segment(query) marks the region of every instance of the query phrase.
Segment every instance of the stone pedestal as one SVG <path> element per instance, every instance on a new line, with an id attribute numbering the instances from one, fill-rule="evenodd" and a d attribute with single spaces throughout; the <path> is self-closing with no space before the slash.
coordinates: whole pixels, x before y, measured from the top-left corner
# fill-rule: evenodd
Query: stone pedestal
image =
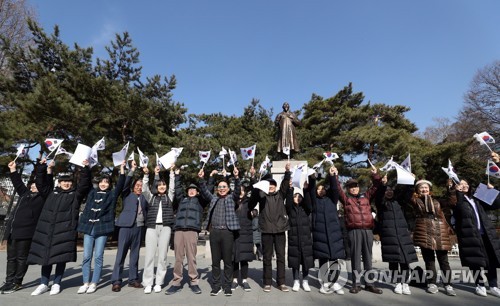
<path id="1" fill-rule="evenodd" d="M 273 179 L 276 180 L 278 189 L 283 178 L 285 171 L 285 167 L 288 161 L 289 160 L 282 160 L 278 161 L 273 161 L 272 163 L 273 165 L 271 169 L 271 174 Z M 296 165 L 303 164 L 308 165 L 307 161 L 301 160 L 290 160 L 290 169 L 293 169 Z"/>

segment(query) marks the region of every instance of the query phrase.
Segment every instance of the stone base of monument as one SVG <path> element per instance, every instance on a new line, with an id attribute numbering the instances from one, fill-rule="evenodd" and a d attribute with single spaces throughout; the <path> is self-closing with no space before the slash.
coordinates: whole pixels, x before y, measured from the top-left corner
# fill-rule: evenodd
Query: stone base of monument
<path id="1" fill-rule="evenodd" d="M 284 176 L 285 171 L 285 167 L 288 161 L 289 160 L 282 160 L 278 161 L 272 161 L 272 163 L 271 174 L 273 179 L 276 180 L 278 188 L 279 189 L 280 184 Z M 303 164 L 308 165 L 307 161 L 303 160 L 290 160 L 290 169 L 292 169 L 297 165 Z"/>

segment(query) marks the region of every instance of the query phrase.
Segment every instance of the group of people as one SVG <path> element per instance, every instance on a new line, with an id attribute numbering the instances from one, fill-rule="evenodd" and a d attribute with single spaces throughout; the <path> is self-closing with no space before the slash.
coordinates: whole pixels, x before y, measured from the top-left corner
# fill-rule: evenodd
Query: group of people
<path id="1" fill-rule="evenodd" d="M 420 247 L 427 274 L 427 292 L 433 294 L 438 292 L 435 262 L 436 257 L 442 270 L 445 294 L 454 296 L 448 254 L 451 247 L 450 235 L 454 230 L 458 238 L 461 263 L 472 271 L 486 270 L 490 294 L 500 297 L 497 281 L 496 268 L 500 267 L 500 243 L 493 225 L 484 210 L 500 207 L 499 197 L 489 206 L 473 197 L 465 179 L 450 188 L 449 201 L 453 207 L 455 224 L 453 229 L 444 216 L 440 202 L 432 197 L 430 180 L 418 180 L 413 187 L 401 188 L 398 193 L 388 184 L 386 176 L 381 177 L 372 165 L 372 186 L 361 194 L 358 180 L 349 179 L 342 188 L 336 167 L 329 167 L 327 178 L 319 183 L 313 174 L 302 187 L 292 186 L 290 164 L 286 163 L 284 176 L 279 185 L 272 177 L 259 184 L 253 167 L 249 170 L 250 184 L 242 184 L 238 168 L 234 167 L 231 176 L 225 170 L 220 176 L 217 170 L 212 171 L 206 181 L 203 167 L 198 174 L 198 184 L 183 184 L 180 169 L 172 165 L 168 178 L 163 177 L 159 166 L 154 167 L 154 182 L 149 184 L 149 169 L 144 166 L 142 179 L 134 178 L 138 166 L 133 160 L 126 175 L 126 161 L 121 164 L 116 186 L 112 188 L 112 176 L 102 174 L 94 187 L 88 161 L 75 173 L 59 173 L 54 189 L 54 163 L 42 159 L 35 169 L 35 180 L 24 185 L 13 161 L 9 164 L 10 176 L 19 198 L 7 226 L 7 262 L 6 281 L 0 289 L 4 294 L 20 290 L 29 264 L 41 265 L 40 284 L 31 295 L 39 295 L 49 291 L 51 296 L 59 293 L 66 263 L 76 261 L 77 233 L 83 233 L 82 286 L 78 287 L 77 294 L 94 293 L 101 278 L 104 249 L 109 235 L 118 227 L 118 245 L 111 281 L 111 290 L 118 293 L 123 286 L 122 274 L 125 258 L 129 254 L 127 286 L 143 289 L 145 294 L 162 292 L 167 272 L 167 256 L 172 236 L 175 258 L 172 281 L 164 293 L 170 295 L 182 291 L 184 259 L 187 261 L 190 290 L 201 295 L 196 261 L 198 236 L 202 230 L 210 231 L 211 267 L 211 295 L 232 295 L 232 291 L 241 286 L 247 292 L 252 290 L 248 280 L 248 265 L 255 257 L 253 233 L 257 229 L 261 234 L 260 241 L 263 266 L 262 283 L 264 293 L 272 290 L 272 260 L 276 256 L 276 287 L 283 292 L 289 291 L 285 278 L 285 261 L 292 270 L 293 280 L 292 291 L 312 291 L 308 281 L 309 270 L 314 267 L 315 259 L 319 262 L 321 280 L 319 292 L 325 294 L 344 294 L 343 287 L 330 276 L 337 272 L 331 265 L 350 254 L 352 272 L 349 293 L 358 294 L 364 277 L 365 290 L 377 294 L 384 292 L 363 272 L 372 270 L 372 250 L 375 222 L 372 201 L 375 205 L 380 229 L 383 261 L 389 263 L 395 293 L 410 295 L 410 264 L 418 261 L 415 247 Z M 410 203 L 415 213 L 415 229 L 410 233 L 401 203 Z M 145 262 L 141 280 L 137 263 L 145 230 Z M 485 284 L 481 277 L 475 277 L 477 295 L 487 296 Z M 121 196 L 122 212 L 115 218 L 115 207 Z M 343 220 L 338 217 L 337 202 L 343 207 Z M 347 229 L 348 244 L 344 243 L 343 226 Z M 49 281 L 55 264 L 53 283 L 49 289 Z M 85 198 L 85 204 L 82 213 L 80 207 Z M 207 222 L 202 222 L 205 209 Z M 498 153 L 491 156 L 498 162 Z M 94 262 L 93 274 L 91 270 L 92 258 Z"/>

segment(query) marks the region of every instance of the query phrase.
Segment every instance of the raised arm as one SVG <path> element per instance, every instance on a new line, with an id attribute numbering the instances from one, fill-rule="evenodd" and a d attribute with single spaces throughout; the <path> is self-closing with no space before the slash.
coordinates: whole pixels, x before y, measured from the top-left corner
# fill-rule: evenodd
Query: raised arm
<path id="1" fill-rule="evenodd" d="M 143 171 L 144 175 L 142 181 L 143 181 L 142 194 L 148 201 L 151 199 L 152 195 L 152 193 L 149 186 L 149 169 L 145 166 L 144 168 L 143 166 Z M 156 179 L 156 173 L 155 175 L 155 181 Z M 159 175 L 158 178 L 159 180 Z"/>
<path id="2" fill-rule="evenodd" d="M 290 163 L 288 162 L 285 166 L 285 171 L 284 178 L 281 183 L 279 192 L 280 192 L 283 198 L 287 197 L 287 193 L 290 188 L 290 180 L 291 176 L 290 167 Z"/>
<path id="3" fill-rule="evenodd" d="M 168 186 L 168 197 L 172 203 L 173 201 L 174 203 L 175 195 L 175 164 L 172 164 L 172 165 L 170 168 Z"/>
<path id="4" fill-rule="evenodd" d="M 124 186 L 121 194 L 122 196 L 122 198 L 126 198 L 131 192 L 131 184 L 133 180 L 134 174 L 137 167 L 136 162 L 134 161 L 131 162 L 131 167 L 127 176 L 125 180 Z"/>
<path id="5" fill-rule="evenodd" d="M 232 194 L 233 200 L 234 200 L 236 204 L 241 194 L 241 182 L 239 176 L 239 171 L 235 166 L 233 172 L 233 173 L 235 180 L 234 184 L 235 184 L 233 193 Z"/>
<path id="6" fill-rule="evenodd" d="M 14 187 L 15 191 L 21 196 L 30 191 L 22 181 L 21 175 L 18 173 L 16 169 L 16 165 L 15 161 L 11 161 L 8 165 L 8 166 L 10 170 L 10 177 Z"/>
<path id="7" fill-rule="evenodd" d="M 82 202 L 84 198 L 89 192 L 92 186 L 91 177 L 91 173 L 88 161 L 84 159 L 83 163 L 84 167 L 82 169 L 81 167 L 80 177 L 78 181 L 76 193 L 77 195 L 77 200 L 79 206 L 81 202 Z"/>
<path id="8" fill-rule="evenodd" d="M 376 167 L 372 165 L 371 174 L 372 181 L 372 185 L 366 193 L 367 198 L 370 200 L 374 197 L 377 191 L 377 190 L 381 184 L 381 178 L 379 174 L 377 173 L 377 169 Z"/>
<path id="9" fill-rule="evenodd" d="M 208 201 L 211 201 L 215 196 L 208 190 L 205 179 L 204 178 L 204 173 L 203 169 L 201 169 L 198 174 L 199 180 L 200 193 L 201 193 L 203 198 Z"/>
<path id="10" fill-rule="evenodd" d="M 115 193 L 115 201 L 117 200 L 123 190 L 125 183 L 126 176 L 125 175 L 125 160 L 120 166 L 120 170 L 119 177 L 117 183 L 113 192 Z"/>
<path id="11" fill-rule="evenodd" d="M 303 192 L 304 196 L 303 200 L 301 204 L 303 208 L 307 215 L 310 215 L 312 211 L 311 191 L 310 188 L 311 186 L 306 182 L 304 186 Z"/>
<path id="12" fill-rule="evenodd" d="M 340 196 L 339 191 L 339 185 L 337 184 L 338 178 L 338 170 L 336 167 L 332 166 L 329 170 L 329 175 L 328 179 L 329 183 L 329 190 L 327 191 L 327 195 L 330 199 L 334 205 L 337 205 Z"/>

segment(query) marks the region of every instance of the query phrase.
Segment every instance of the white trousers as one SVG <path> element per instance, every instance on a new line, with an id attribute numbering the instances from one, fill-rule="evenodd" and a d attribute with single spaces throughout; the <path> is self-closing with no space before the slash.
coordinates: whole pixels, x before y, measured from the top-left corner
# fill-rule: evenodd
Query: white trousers
<path id="1" fill-rule="evenodd" d="M 171 234 L 171 227 L 160 225 L 156 225 L 155 228 L 147 228 L 146 232 L 145 243 L 146 250 L 145 253 L 145 264 L 143 274 L 143 280 L 142 282 L 143 286 L 153 286 L 153 280 L 156 285 L 163 285 L 167 270 L 167 252 L 168 252 Z M 158 255 L 156 265 L 157 269 L 154 275 L 155 259 L 155 255 L 158 251 Z"/>

